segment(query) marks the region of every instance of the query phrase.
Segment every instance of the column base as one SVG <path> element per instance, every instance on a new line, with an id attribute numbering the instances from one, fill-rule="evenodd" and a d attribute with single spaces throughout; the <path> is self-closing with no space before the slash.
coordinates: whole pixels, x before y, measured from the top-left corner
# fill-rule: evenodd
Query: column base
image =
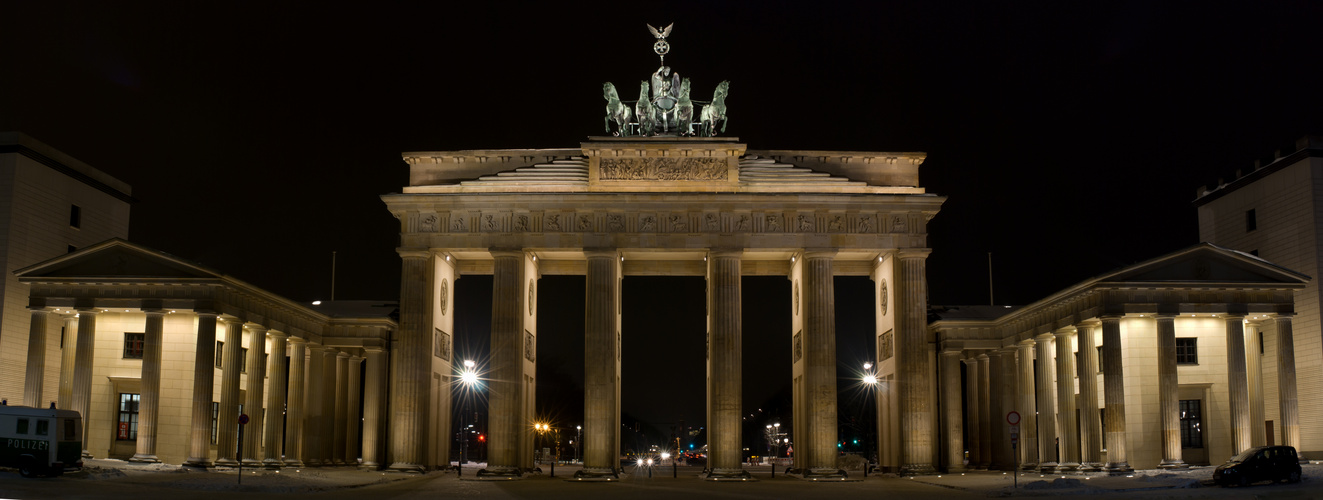
<path id="1" fill-rule="evenodd" d="M 244 458 L 241 462 L 244 467 L 248 468 L 252 468 L 261 467 L 263 464 L 263 462 L 255 459 L 249 458 Z"/>
<path id="2" fill-rule="evenodd" d="M 1123 475 L 1132 474 L 1135 470 L 1125 462 L 1120 462 L 1118 463 L 1109 463 L 1103 467 L 1103 471 L 1110 475 Z"/>
<path id="3" fill-rule="evenodd" d="M 94 458 L 92 454 L 87 450 L 82 450 L 81 453 L 81 457 L 85 459 L 90 459 Z"/>
<path id="4" fill-rule="evenodd" d="M 1019 470 L 1024 471 L 1036 471 L 1039 469 L 1039 465 L 1036 463 L 1021 463 Z"/>
<path id="5" fill-rule="evenodd" d="M 1045 473 L 1050 473 L 1054 472 L 1059 466 L 1057 462 L 1046 462 L 1038 464 L 1037 471 Z"/>
<path id="6" fill-rule="evenodd" d="M 1102 470 L 1103 464 L 1095 462 L 1081 462 L 1078 469 L 1081 472 L 1097 472 Z"/>
<path id="7" fill-rule="evenodd" d="M 607 468 L 585 468 L 573 474 L 576 481 L 615 481 L 619 480 L 619 476 L 615 470 Z"/>
<path id="8" fill-rule="evenodd" d="M 283 462 L 285 467 L 290 467 L 301 468 L 306 466 L 301 459 L 293 458 L 295 459 L 287 459 Z"/>
<path id="9" fill-rule="evenodd" d="M 934 475 L 939 472 L 930 464 L 908 464 L 900 467 L 899 474 L 908 476 L 919 475 Z"/>
<path id="10" fill-rule="evenodd" d="M 1190 466 L 1181 460 L 1177 459 L 1178 460 L 1164 460 L 1157 465 L 1158 469 L 1182 469 L 1187 468 Z"/>
<path id="11" fill-rule="evenodd" d="M 489 469 L 480 469 L 476 475 L 480 478 L 523 478 L 523 472 L 517 467 L 493 467 Z"/>
<path id="12" fill-rule="evenodd" d="M 816 481 L 827 480 L 845 480 L 848 476 L 846 472 L 840 469 L 820 468 L 802 470 L 802 477 L 806 480 Z"/>
<path id="13" fill-rule="evenodd" d="M 160 463 L 160 461 L 156 455 L 148 454 L 136 454 L 127 461 L 131 463 L 146 464 Z"/>
<path id="14" fill-rule="evenodd" d="M 273 470 L 282 468 L 284 466 L 284 462 L 278 459 L 272 458 L 268 458 L 261 461 L 262 467 Z"/>
<path id="15" fill-rule="evenodd" d="M 419 464 L 398 462 L 391 464 L 388 468 L 388 470 L 397 472 L 420 473 L 425 473 L 425 467 Z"/>
<path id="16" fill-rule="evenodd" d="M 213 463 L 217 467 L 237 467 L 239 464 L 239 462 L 233 459 L 227 458 L 219 458 Z"/>
<path id="17" fill-rule="evenodd" d="M 380 465 L 376 462 L 364 462 L 357 467 L 361 470 L 375 471 L 380 469 Z M 452 469 L 454 468 L 448 467 L 446 469 Z"/>
<path id="18" fill-rule="evenodd" d="M 340 466 L 344 465 L 347 463 L 342 459 L 336 459 L 333 461 L 333 465 Z"/>
<path id="19" fill-rule="evenodd" d="M 752 480 L 751 474 L 746 470 L 738 469 L 714 469 L 709 471 L 705 479 L 712 481 L 747 481 Z"/>
<path id="20" fill-rule="evenodd" d="M 1080 471 L 1080 464 L 1072 462 L 1063 462 L 1058 464 L 1053 472 L 1061 474 L 1074 473 Z"/>

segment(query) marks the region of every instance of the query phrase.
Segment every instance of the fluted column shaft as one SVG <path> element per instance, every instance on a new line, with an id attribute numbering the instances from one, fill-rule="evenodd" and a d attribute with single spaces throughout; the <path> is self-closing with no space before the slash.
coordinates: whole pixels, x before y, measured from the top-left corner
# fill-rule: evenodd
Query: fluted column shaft
<path id="1" fill-rule="evenodd" d="M 610 251 L 585 251 L 587 258 L 585 319 L 585 421 L 583 430 L 584 450 L 583 466 L 586 473 L 602 474 L 613 473 L 618 464 L 618 450 L 614 450 L 621 427 L 617 423 L 617 386 L 619 382 L 616 370 L 619 360 L 617 301 L 619 297 L 618 252 Z"/>
<path id="2" fill-rule="evenodd" d="M 305 338 L 289 337 L 289 355 L 290 361 L 285 435 L 285 455 L 284 464 L 289 467 L 303 467 L 308 445 L 304 438 L 307 415 L 306 407 L 307 359 L 307 344 Z"/>
<path id="3" fill-rule="evenodd" d="M 1244 329 L 1244 345 L 1246 356 L 1246 367 L 1249 411 L 1250 417 L 1251 447 L 1266 446 L 1266 430 L 1263 424 L 1266 420 L 1264 402 L 1264 394 L 1260 345 L 1258 341 L 1259 335 L 1259 327 L 1257 322 L 1246 322 Z"/>
<path id="4" fill-rule="evenodd" d="M 60 379 L 57 400 L 57 407 L 61 409 L 72 409 L 72 393 L 74 369 L 76 362 L 76 334 L 78 326 L 78 320 L 76 316 L 67 316 L 63 317 L 64 324 L 60 371 Z"/>
<path id="5" fill-rule="evenodd" d="M 978 397 L 978 404 L 980 420 L 979 427 L 980 454 L 978 458 L 978 469 L 987 469 L 991 466 L 994 446 L 992 438 L 994 415 L 991 406 L 992 395 L 991 382 L 991 366 L 989 354 L 983 354 L 977 357 L 979 374 Z"/>
<path id="6" fill-rule="evenodd" d="M 1040 469 L 1049 472 L 1054 471 L 1058 466 L 1058 453 L 1055 390 L 1055 366 L 1053 358 L 1052 334 L 1045 334 L 1037 337 L 1035 346 L 1038 365 L 1035 375 L 1036 379 L 1035 390 L 1038 432 L 1038 452 Z"/>
<path id="7" fill-rule="evenodd" d="M 942 410 L 942 432 L 945 438 L 942 442 L 945 464 L 947 472 L 958 472 L 964 470 L 964 450 L 960 366 L 961 351 L 943 351 L 940 357 Z"/>
<path id="8" fill-rule="evenodd" d="M 1074 381 L 1076 372 L 1074 352 L 1072 347 L 1074 332 L 1068 329 L 1055 332 L 1056 362 L 1056 377 L 1057 405 L 1061 431 L 1058 470 L 1069 471 L 1077 469 L 1080 461 Z"/>
<path id="9" fill-rule="evenodd" d="M 391 446 L 390 469 L 405 471 L 423 471 L 425 462 L 425 439 L 418 438 L 427 434 L 430 381 L 431 327 L 427 311 L 431 306 L 431 257 L 426 251 L 400 251 L 403 260 L 400 301 L 400 323 L 391 361 Z"/>
<path id="10" fill-rule="evenodd" d="M 1035 388 L 1034 351 L 1035 341 L 1030 339 L 1017 343 L 1016 394 L 1014 409 L 1020 413 L 1020 438 L 1018 451 L 1021 468 L 1028 470 L 1037 468 L 1039 461 L 1038 419 L 1035 415 L 1037 408 Z"/>
<path id="11" fill-rule="evenodd" d="M 966 366 L 966 401 L 965 424 L 968 431 L 968 467 L 972 469 L 978 467 L 981 454 L 981 442 L 980 433 L 982 418 L 979 403 L 979 389 L 980 385 L 979 362 L 975 357 L 963 360 Z"/>
<path id="12" fill-rule="evenodd" d="M 308 348 L 309 353 L 304 413 L 305 417 L 302 461 L 309 466 L 323 465 L 322 455 L 324 421 L 326 416 L 323 412 L 324 406 L 326 381 L 325 376 L 325 353 L 327 349 L 319 344 L 309 343 Z"/>
<path id="13" fill-rule="evenodd" d="M 232 318 L 224 318 L 226 330 L 223 342 L 221 390 L 217 434 L 217 453 L 216 466 L 232 466 L 237 464 L 237 422 L 240 403 L 240 367 L 242 350 L 241 343 L 242 322 Z"/>
<path id="14" fill-rule="evenodd" d="M 42 400 L 43 383 L 44 383 L 48 322 L 49 312 L 43 309 L 33 309 L 29 312 L 31 312 L 24 394 L 24 404 L 36 408 L 42 408 L 46 406 Z"/>
<path id="15" fill-rule="evenodd" d="M 487 443 L 489 470 L 500 472 L 518 471 L 522 468 L 520 442 L 527 423 L 523 421 L 522 400 L 524 380 L 522 367 L 524 334 L 522 302 L 524 253 L 515 251 L 494 252 L 490 371 L 489 394 L 489 433 Z"/>
<path id="16" fill-rule="evenodd" d="M 1174 314 L 1158 314 L 1156 320 L 1158 358 L 1159 408 L 1161 425 L 1163 457 L 1158 467 L 1167 468 L 1184 467 L 1182 458 L 1179 401 L 1179 381 L 1176 360 L 1177 353 L 1175 335 Z"/>
<path id="17" fill-rule="evenodd" d="M 708 294 L 710 319 L 707 387 L 710 404 L 710 476 L 737 475 L 742 473 L 743 454 L 741 445 L 742 407 L 742 358 L 741 251 L 710 251 L 708 262 Z"/>
<path id="18" fill-rule="evenodd" d="M 349 353 L 339 351 L 336 355 L 336 383 L 334 395 L 334 428 L 332 436 L 334 446 L 332 459 L 336 465 L 344 465 L 348 444 L 346 440 L 348 436 L 348 415 Z"/>
<path id="19" fill-rule="evenodd" d="M 282 454 L 283 435 L 288 409 L 286 405 L 287 367 L 286 353 L 287 349 L 287 336 L 281 332 L 268 332 L 271 342 L 268 375 L 270 391 L 267 395 L 267 414 L 264 420 L 265 431 L 264 454 L 263 465 L 269 468 L 279 468 L 284 464 Z"/>
<path id="20" fill-rule="evenodd" d="M 898 252 L 895 272 L 896 286 L 896 369 L 901 407 L 901 474 L 921 474 L 934 472 L 934 430 L 937 417 L 932 400 L 932 370 L 928 351 L 926 265 L 927 250 L 903 250 Z"/>
<path id="21" fill-rule="evenodd" d="M 197 311 L 198 328 L 196 338 L 191 421 L 191 435 L 189 453 L 189 458 L 185 461 L 185 465 L 200 467 L 209 467 L 212 463 L 210 459 L 211 425 L 214 379 L 214 366 L 217 314 L 206 311 Z"/>
<path id="22" fill-rule="evenodd" d="M 1015 407 L 1016 367 L 1016 348 L 1008 347 L 989 353 L 990 365 L 990 409 L 989 422 L 992 451 L 989 468 L 996 470 L 1012 470 L 1015 465 L 1015 458 L 1009 439 L 1009 431 L 1006 416 Z"/>
<path id="23" fill-rule="evenodd" d="M 362 455 L 363 460 L 362 467 L 372 470 L 379 468 L 381 459 L 380 437 L 382 429 L 382 423 L 383 407 L 386 378 L 385 379 L 386 355 L 384 349 L 377 347 L 369 347 L 365 349 L 366 361 L 366 383 L 363 424 Z"/>
<path id="24" fill-rule="evenodd" d="M 362 378 L 361 364 L 363 359 L 356 355 L 348 358 L 348 384 L 345 437 L 345 451 L 343 455 L 345 463 L 356 466 L 359 455 L 359 445 L 360 397 Z"/>
<path id="25" fill-rule="evenodd" d="M 1231 434 L 1233 448 L 1232 453 L 1237 454 L 1251 447 L 1250 418 L 1244 335 L 1244 317 L 1239 315 L 1227 315 L 1226 320 L 1226 335 L 1228 385 Z"/>
<path id="26" fill-rule="evenodd" d="M 1280 416 L 1281 422 L 1282 444 L 1292 446 L 1298 450 L 1301 445 L 1300 440 L 1299 419 L 1292 319 L 1291 314 L 1280 314 L 1274 319 L 1277 332 L 1277 352 L 1279 403 Z M 1305 461 L 1305 456 L 1299 456 L 1300 461 Z"/>
<path id="27" fill-rule="evenodd" d="M 836 472 L 835 459 L 837 455 L 837 423 L 836 350 L 833 275 L 833 263 L 835 252 L 807 252 L 803 258 L 804 301 L 804 330 L 803 351 L 806 406 L 805 416 L 807 420 L 802 427 L 797 421 L 795 432 L 810 434 L 812 454 L 802 468 L 809 470 Z M 902 410 L 902 443 L 907 435 Z M 924 441 L 922 449 L 930 449 L 930 441 Z M 902 464 L 906 463 L 906 451 L 902 448 Z M 898 345 L 898 354 L 904 349 Z"/>
<path id="28" fill-rule="evenodd" d="M 92 457 L 89 451 L 90 434 L 91 422 L 95 420 L 90 413 L 91 405 L 91 383 L 94 364 L 94 356 L 96 321 L 98 311 L 90 308 L 79 308 L 79 324 L 72 396 L 72 408 L 82 416 L 83 434 L 83 447 L 82 454 L 84 458 Z"/>
<path id="29" fill-rule="evenodd" d="M 261 457 L 259 446 L 261 442 L 263 414 L 265 372 L 264 368 L 266 328 L 259 326 L 248 327 L 249 346 L 247 351 L 245 388 L 243 413 L 249 416 L 249 423 L 243 426 L 242 447 L 242 458 L 245 466 L 257 466 Z"/>
<path id="30" fill-rule="evenodd" d="M 156 440 L 157 434 L 160 396 L 163 324 L 163 312 L 159 310 L 144 310 L 146 318 L 140 382 L 141 388 L 138 430 L 135 455 L 130 458 L 130 462 L 155 463 L 160 461 L 156 455 Z"/>
<path id="31" fill-rule="evenodd" d="M 336 349 L 328 347 L 323 353 L 322 377 L 324 381 L 321 412 L 321 424 L 318 437 L 320 444 L 318 458 L 323 466 L 335 465 L 335 446 L 340 436 L 335 432 L 337 416 L 336 410 L 337 388 L 337 357 L 339 353 Z"/>
<path id="32" fill-rule="evenodd" d="M 1102 316 L 1103 343 L 1104 394 L 1105 402 L 1105 438 L 1107 446 L 1107 462 L 1105 468 L 1112 472 L 1124 472 L 1132 470 L 1128 463 L 1127 447 L 1124 375 L 1120 331 L 1120 316 Z"/>
<path id="33" fill-rule="evenodd" d="M 1077 325 L 1078 350 L 1081 362 L 1078 368 L 1081 407 L 1080 416 L 1081 470 L 1089 471 L 1101 468 L 1101 432 L 1100 409 L 1098 405 L 1097 375 L 1098 371 L 1098 355 L 1093 323 Z"/>

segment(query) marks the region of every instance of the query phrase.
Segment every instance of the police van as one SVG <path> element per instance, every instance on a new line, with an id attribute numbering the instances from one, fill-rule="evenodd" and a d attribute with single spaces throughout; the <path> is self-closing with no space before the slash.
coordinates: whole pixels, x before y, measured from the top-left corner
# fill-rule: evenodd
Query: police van
<path id="1" fill-rule="evenodd" d="M 17 406 L 0 405 L 0 466 L 18 468 L 22 476 L 29 477 L 40 475 L 57 476 L 65 472 L 81 469 L 83 463 L 81 459 L 82 443 L 82 422 L 78 412 L 71 410 L 48 409 Z"/>

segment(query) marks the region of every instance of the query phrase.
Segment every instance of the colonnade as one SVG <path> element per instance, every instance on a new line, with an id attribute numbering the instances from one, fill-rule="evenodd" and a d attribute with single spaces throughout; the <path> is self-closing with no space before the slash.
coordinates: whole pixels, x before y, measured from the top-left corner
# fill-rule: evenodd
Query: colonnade
<path id="1" fill-rule="evenodd" d="M 947 465 L 958 466 L 962 461 L 953 450 L 961 449 L 959 425 L 951 424 L 966 415 L 968 435 L 977 438 L 968 443 L 968 464 L 975 469 L 1011 470 L 1017 462 L 1024 469 L 1055 473 L 1102 471 L 1121 474 L 1132 471 L 1127 448 L 1126 387 L 1121 335 L 1121 315 L 1104 315 L 995 349 L 973 351 L 954 348 L 942 353 L 940 371 L 943 387 L 961 387 L 959 363 L 964 363 L 967 397 L 962 401 L 958 392 L 945 398 Z M 1186 467 L 1182 454 L 1176 343 L 1175 313 L 1156 314 L 1156 345 L 1136 345 L 1132 339 L 1128 351 L 1156 349 L 1160 432 L 1152 437 L 1161 440 L 1161 468 Z M 1227 314 L 1223 316 L 1226 334 L 1228 407 L 1233 455 L 1262 440 L 1253 438 L 1253 428 L 1262 426 L 1261 420 L 1252 420 L 1250 386 L 1261 387 L 1257 354 L 1247 357 L 1245 332 L 1246 318 L 1244 314 Z M 1298 404 L 1296 394 L 1292 315 L 1280 313 L 1271 318 L 1277 333 L 1277 365 L 1282 444 L 1299 447 Z M 1012 452 L 1007 414 L 1014 409 L 1021 415 L 1018 449 Z M 1098 350 L 1102 356 L 1103 412 L 1100 416 L 1098 385 Z M 1101 350 L 1096 344 L 1094 335 L 1101 329 Z M 1247 374 L 1247 358 L 1255 370 Z"/>
<path id="2" fill-rule="evenodd" d="M 197 321 L 187 465 L 201 467 L 242 465 L 252 467 L 358 464 L 361 441 L 364 467 L 379 465 L 381 450 L 377 443 L 384 403 L 386 356 L 384 347 L 366 347 L 347 350 L 322 345 L 231 316 L 205 310 L 196 310 Z M 77 328 L 76 341 L 65 343 L 57 405 L 83 414 L 84 457 L 91 457 L 88 437 L 93 426 L 111 425 L 96 419 L 91 406 L 97 319 L 105 310 L 92 307 L 77 307 L 77 315 L 64 318 L 67 331 Z M 140 310 L 145 318 L 136 447 L 130 462 L 158 463 L 157 448 L 160 419 L 164 309 L 146 303 Z M 50 310 L 33 308 L 28 369 L 25 381 L 25 404 L 40 408 L 45 361 L 45 339 Z M 223 328 L 219 395 L 215 394 L 217 327 Z M 365 392 L 363 436 L 358 433 L 360 391 Z M 213 405 L 219 398 L 214 458 L 212 444 Z M 240 443 L 238 427 L 241 406 L 248 417 Z M 368 390 L 362 391 L 360 369 L 366 358 Z M 241 360 L 243 338 L 248 340 L 247 358 Z M 240 392 L 240 374 L 247 371 L 245 390 Z"/>

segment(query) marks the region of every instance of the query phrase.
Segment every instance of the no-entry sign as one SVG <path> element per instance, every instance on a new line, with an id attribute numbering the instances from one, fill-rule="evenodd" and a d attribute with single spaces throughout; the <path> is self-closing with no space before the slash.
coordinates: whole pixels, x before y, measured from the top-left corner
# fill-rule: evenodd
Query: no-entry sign
<path id="1" fill-rule="evenodd" d="M 1011 411 L 1007 413 L 1006 420 L 1010 425 L 1014 426 L 1018 425 L 1021 419 L 1020 414 L 1016 411 Z"/>
<path id="2" fill-rule="evenodd" d="M 249 421 L 249 417 L 245 414 L 241 414 L 238 419 L 238 423 L 241 425 L 246 425 Z"/>

